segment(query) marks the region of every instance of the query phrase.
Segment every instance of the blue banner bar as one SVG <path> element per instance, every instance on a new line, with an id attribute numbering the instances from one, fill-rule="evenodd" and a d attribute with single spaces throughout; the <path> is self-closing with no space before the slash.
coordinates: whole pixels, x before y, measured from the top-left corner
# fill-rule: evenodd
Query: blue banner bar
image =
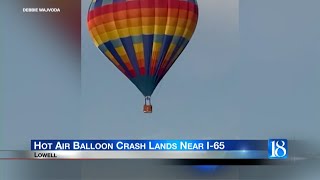
<path id="1" fill-rule="evenodd" d="M 31 150 L 39 150 L 43 151 L 48 150 L 69 150 L 76 151 L 74 150 L 83 151 L 239 151 L 244 150 L 242 151 L 264 150 L 262 151 L 268 150 L 268 140 L 31 140 Z"/>

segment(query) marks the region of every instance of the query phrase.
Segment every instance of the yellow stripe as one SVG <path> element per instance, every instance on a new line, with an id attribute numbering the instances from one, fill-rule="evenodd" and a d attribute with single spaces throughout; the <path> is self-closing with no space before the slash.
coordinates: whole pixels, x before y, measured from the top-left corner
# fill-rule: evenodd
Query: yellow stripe
<path id="1" fill-rule="evenodd" d="M 95 46 L 98 47 L 99 45 L 99 44 L 96 39 L 95 39 L 93 34 L 91 32 L 89 33 L 91 38 L 93 41 Z"/>
<path id="2" fill-rule="evenodd" d="M 107 23 L 102 23 L 98 25 L 95 27 L 91 28 L 91 30 L 98 29 L 98 33 L 102 33 L 105 31 L 111 31 L 116 29 L 120 29 L 131 28 L 134 34 L 138 34 L 139 30 L 135 30 L 141 28 L 141 23 L 146 32 L 150 33 L 153 31 L 155 24 L 160 27 L 162 28 L 167 26 L 171 27 L 168 29 L 170 32 L 170 28 L 173 29 L 177 26 L 178 27 L 185 27 L 186 24 L 193 24 L 197 23 L 192 20 L 193 19 L 188 20 L 181 18 L 171 18 L 169 17 L 167 22 L 165 18 L 158 18 L 163 20 L 156 21 L 158 22 L 157 23 L 154 21 L 154 17 L 152 22 L 150 22 L 150 18 L 145 18 L 139 19 L 141 18 L 128 19 L 129 23 L 127 25 L 126 21 L 128 20 L 122 20 L 114 21 Z M 159 25 L 159 22 L 163 22 L 161 23 Z M 132 25 L 137 25 L 135 26 L 130 26 Z M 93 24 L 95 24 L 94 21 Z M 117 22 L 117 27 L 116 25 Z M 173 33 L 168 33 L 171 34 Z"/>
<path id="3" fill-rule="evenodd" d="M 168 62 L 170 58 L 176 46 L 177 45 L 171 44 L 170 45 L 170 46 L 164 59 L 163 64 L 166 64 L 167 60 Z"/>
<path id="4" fill-rule="evenodd" d="M 194 29 L 193 31 L 188 31 L 186 34 L 185 38 L 189 40 L 190 40 L 194 33 Z"/>
<path id="5" fill-rule="evenodd" d="M 129 59 L 127 55 L 122 55 L 124 56 L 120 56 L 122 61 L 127 65 L 129 65 L 128 69 L 130 70 L 134 69 L 133 68 Z"/>
<path id="6" fill-rule="evenodd" d="M 123 46 L 122 46 L 115 48 L 115 49 L 117 53 L 121 58 L 122 61 L 127 64 L 131 64 L 130 60 L 126 52 L 126 51 Z M 128 69 L 131 69 L 131 67 L 128 67 Z"/>
<path id="7" fill-rule="evenodd" d="M 183 36 L 188 38 L 190 40 L 194 32 L 196 25 L 195 21 L 194 23 L 188 21 L 186 26 L 186 30 L 184 34 L 183 35 Z M 193 16 L 192 15 L 189 11 L 189 16 Z"/>
<path id="8" fill-rule="evenodd" d="M 123 56 L 127 55 L 126 51 L 123 46 L 122 46 L 115 48 L 119 55 L 119 56 Z"/>
<path id="9" fill-rule="evenodd" d="M 131 36 L 129 32 L 129 29 L 127 28 L 123 28 L 125 29 L 118 29 L 118 33 L 120 38 L 125 37 Z"/>
<path id="10" fill-rule="evenodd" d="M 135 52 L 139 67 L 143 67 L 144 65 L 143 57 L 138 57 L 138 54 L 143 54 L 143 43 L 137 43 L 133 45 L 134 47 Z"/>
<path id="11" fill-rule="evenodd" d="M 179 21 L 178 24 L 179 26 L 184 25 L 188 20 L 188 24 L 190 22 L 195 22 L 192 18 L 188 19 L 183 18 L 171 17 L 142 17 L 140 18 L 130 18 L 121 20 L 109 21 L 107 22 L 100 18 L 91 19 L 88 23 L 90 26 L 91 27 L 95 25 L 100 25 L 104 24 L 105 26 L 109 26 L 113 24 L 115 22 L 116 22 L 120 23 L 118 24 L 123 26 L 126 23 L 128 23 L 128 26 L 137 26 L 137 24 L 142 24 L 147 26 L 152 24 L 163 25 L 161 26 L 168 25 L 173 26 L 177 25 L 177 21 Z"/>
<path id="12" fill-rule="evenodd" d="M 107 33 L 110 41 L 111 40 L 115 40 L 120 38 L 119 33 L 118 35 L 118 30 L 114 30 L 112 31 L 108 31 Z"/>
<path id="13" fill-rule="evenodd" d="M 155 26 L 154 33 L 155 34 L 164 34 L 165 31 L 167 27 L 165 26 Z"/>
<path id="14" fill-rule="evenodd" d="M 142 53 L 144 49 L 143 44 L 144 43 L 136 43 L 135 45 L 134 43 L 134 48 L 136 53 Z"/>
<path id="15" fill-rule="evenodd" d="M 162 45 L 162 43 L 157 42 L 153 42 L 153 50 L 158 49 L 160 49 Z"/>
<path id="16" fill-rule="evenodd" d="M 94 41 L 94 43 L 97 47 L 98 46 L 102 44 L 111 40 L 116 40 L 120 38 L 117 30 L 115 30 L 110 32 L 104 33 L 99 35 L 96 31 L 91 31 L 90 34 L 91 37 Z M 181 36 L 182 37 L 188 39 L 186 40 L 190 40 L 194 32 L 195 26 L 193 26 L 192 29 L 189 29 L 184 32 L 182 28 L 178 28 L 176 33 L 171 33 L 169 34 L 165 33 L 167 35 Z M 140 33 L 134 31 L 140 31 L 139 28 L 130 28 L 130 35 L 133 36 L 137 36 L 141 35 L 141 31 Z M 155 35 L 162 35 L 163 33 L 157 34 L 156 32 Z M 128 37 L 129 35 L 129 34 L 126 36 L 122 36 L 124 37 Z"/>
<path id="17" fill-rule="evenodd" d="M 182 27 L 168 26 L 142 26 L 143 34 L 147 34 L 164 35 L 162 34 L 169 35 L 182 36 L 183 38 L 183 35 L 186 29 Z M 117 40 L 115 39 L 123 38 L 131 36 L 137 36 L 141 35 L 141 27 L 131 27 L 130 29 L 128 28 L 121 29 L 109 31 L 107 33 L 108 38 L 104 37 L 102 41 L 105 42 L 112 40 Z M 93 34 L 95 39 L 96 39 L 100 38 L 98 37 L 105 33 L 105 31 L 101 31 L 101 27 L 99 27 L 100 29 L 96 34 L 93 28 L 92 30 Z M 164 33 L 165 29 L 167 32 Z M 193 33 L 191 32 L 186 35 Z M 154 30 L 154 29 L 156 29 L 155 33 Z"/>
<path id="18" fill-rule="evenodd" d="M 140 53 L 136 53 L 137 58 L 138 60 L 141 59 L 144 61 L 144 53 L 142 52 L 138 52 Z"/>
<path id="19" fill-rule="evenodd" d="M 174 34 L 172 35 L 177 36 L 182 36 L 182 38 L 185 31 L 187 29 L 183 27 L 184 28 L 178 27 L 177 27 Z"/>
<path id="20" fill-rule="evenodd" d="M 122 37 L 130 36 L 130 34 L 127 23 L 128 22 L 124 21 L 122 23 L 118 21 L 115 21 L 115 24 L 117 28 L 116 28 L 118 31 L 119 36 Z M 111 29 L 110 26 L 109 28 Z"/>
<path id="21" fill-rule="evenodd" d="M 94 39 L 98 44 L 102 44 L 104 42 L 102 42 L 98 33 L 96 30 L 89 31 L 91 32 L 90 35 L 91 33 L 93 38 L 91 39 Z"/>
<path id="22" fill-rule="evenodd" d="M 116 60 L 112 54 L 108 51 L 104 52 L 104 53 L 108 58 L 108 59 L 114 63 L 115 65 L 120 66 L 120 65 Z"/>
<path id="23" fill-rule="evenodd" d="M 100 45 L 105 42 L 108 42 L 109 40 L 107 33 L 105 33 L 101 34 L 100 36 L 98 36 L 100 39 L 102 43 Z M 95 36 L 95 38 L 96 38 L 96 37 Z"/>
<path id="24" fill-rule="evenodd" d="M 160 52 L 159 51 L 162 45 L 162 43 L 154 42 L 153 43 L 152 58 L 151 63 L 151 67 L 152 67 L 154 68 L 156 64 L 156 62 Z"/>
<path id="25" fill-rule="evenodd" d="M 120 41 L 120 36 L 118 35 L 123 35 L 124 32 L 120 30 L 118 30 L 115 28 L 114 30 L 110 31 L 107 32 L 108 38 L 109 39 L 103 42 L 106 42 L 112 40 L 116 40 Z M 129 58 L 123 46 L 121 46 L 115 49 L 121 58 L 122 58 L 123 62 L 127 63 L 131 63 L 130 62 Z M 115 21 L 114 23 L 113 21 L 114 25 L 113 27 L 116 27 Z M 105 27 L 109 29 L 111 27 Z M 129 31 L 125 32 L 125 33 L 129 33 L 127 32 Z"/>
<path id="26" fill-rule="evenodd" d="M 154 26 L 155 24 L 159 26 L 185 26 L 185 24 L 188 24 L 197 23 L 192 19 L 176 18 L 169 17 L 167 18 L 156 18 L 156 20 L 153 19 L 155 18 L 150 19 L 150 18 L 143 17 L 141 18 L 135 18 L 124 20 L 119 20 L 106 23 L 95 23 L 98 21 L 90 20 L 89 23 L 92 23 L 97 26 L 96 27 L 92 27 L 91 29 L 95 28 L 100 25 L 104 25 L 104 26 L 107 30 L 112 29 L 116 29 L 115 23 L 117 23 L 117 25 L 119 29 L 127 27 L 134 27 L 141 26 L 141 24 L 144 26 Z M 127 22 L 128 20 L 128 24 Z"/>
<path id="27" fill-rule="evenodd" d="M 152 26 L 142 26 L 143 32 L 145 34 L 154 34 L 154 28 L 156 27 Z"/>

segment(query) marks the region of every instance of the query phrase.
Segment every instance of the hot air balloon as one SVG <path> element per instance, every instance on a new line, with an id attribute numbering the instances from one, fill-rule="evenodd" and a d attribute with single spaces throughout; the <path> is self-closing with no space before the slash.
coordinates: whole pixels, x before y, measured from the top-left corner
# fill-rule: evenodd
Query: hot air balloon
<path id="1" fill-rule="evenodd" d="M 183 51 L 189 42 L 196 28 L 198 17 L 198 5 L 196 0 L 93 0 L 90 5 L 87 18 L 87 25 L 92 39 L 95 45 L 140 91 L 145 96 L 145 103 L 143 109 L 145 113 L 152 113 L 151 96 L 157 86 Z"/>

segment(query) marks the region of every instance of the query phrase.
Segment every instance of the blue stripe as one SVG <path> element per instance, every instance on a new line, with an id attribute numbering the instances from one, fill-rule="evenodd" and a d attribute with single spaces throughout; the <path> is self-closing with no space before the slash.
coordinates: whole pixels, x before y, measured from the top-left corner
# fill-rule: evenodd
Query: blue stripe
<path id="1" fill-rule="evenodd" d="M 173 58 L 175 57 L 174 56 L 178 53 L 179 50 L 182 46 L 184 42 L 187 42 L 187 40 L 183 38 L 180 38 L 176 46 L 169 59 L 169 60 L 165 66 L 166 68 L 170 63 L 171 62 L 177 60 Z"/>
<path id="2" fill-rule="evenodd" d="M 160 77 L 157 73 L 156 76 L 157 76 L 156 78 L 156 82 L 157 84 L 161 81 L 164 76 L 168 71 L 171 67 L 181 54 L 183 52 L 187 45 L 189 41 L 187 39 L 181 38 L 179 41 L 179 42 L 175 48 L 169 59 L 166 64 L 164 69 L 165 73 L 161 76 Z M 174 58 L 177 54 L 178 53 L 180 48 L 184 48 L 183 49 L 179 55 L 175 58 Z M 171 65 L 169 68 L 170 63 Z"/>
<path id="3" fill-rule="evenodd" d="M 145 65 L 146 71 L 146 75 L 150 75 L 150 66 L 152 59 L 152 55 L 153 45 L 154 35 L 143 35 L 143 39 L 144 53 Z"/>
<path id="4" fill-rule="evenodd" d="M 142 33 L 142 35 L 132 36 L 127 36 L 132 38 L 133 44 L 144 43 L 147 41 L 150 42 L 162 43 L 165 36 L 169 36 L 167 35 L 161 35 L 157 34 L 153 35 L 143 35 Z M 179 43 L 180 38 L 187 39 L 181 36 L 174 36 L 171 43 L 175 45 Z M 115 48 L 122 46 L 122 44 L 120 40 L 119 42 L 117 38 L 116 40 L 111 40 L 111 41 Z M 142 36 L 146 37 L 144 38 L 142 38 Z M 126 36 L 125 38 L 127 38 Z M 147 40 L 144 40 L 145 39 Z"/>
<path id="5" fill-rule="evenodd" d="M 139 75 L 140 74 L 138 62 L 136 56 L 135 50 L 133 46 L 133 42 L 131 38 L 132 37 L 128 37 L 126 38 L 121 38 L 121 40 L 123 44 L 123 46 L 126 51 L 128 57 L 137 75 Z"/>
<path id="6" fill-rule="evenodd" d="M 103 2 L 103 0 L 96 0 L 95 5 L 94 3 L 94 8 L 101 7 Z"/>
<path id="7" fill-rule="evenodd" d="M 126 2 L 128 0 L 113 0 L 113 3 L 117 3 Z"/>
<path id="8" fill-rule="evenodd" d="M 157 62 L 155 76 L 157 75 L 161 65 L 164 60 L 165 57 L 167 53 L 173 38 L 173 36 L 164 36 L 163 43 L 162 41 L 162 46 L 160 52 L 160 54 L 157 60 Z"/>
<path id="9" fill-rule="evenodd" d="M 132 76 L 133 76 L 130 72 L 129 70 L 119 55 L 115 49 L 111 42 L 106 42 L 108 43 L 104 43 L 105 48 L 113 55 L 116 60 L 127 73 L 128 74 Z M 104 49 L 102 45 L 98 47 L 100 48 L 98 49 Z"/>

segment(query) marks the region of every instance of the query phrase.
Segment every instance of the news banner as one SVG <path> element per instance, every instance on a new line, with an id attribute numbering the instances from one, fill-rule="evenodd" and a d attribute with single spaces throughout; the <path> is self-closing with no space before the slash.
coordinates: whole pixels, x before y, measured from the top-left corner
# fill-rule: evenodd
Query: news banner
<path id="1" fill-rule="evenodd" d="M 163 159 L 178 160 L 213 159 L 254 160 L 269 160 L 267 159 L 279 160 L 288 158 L 288 139 L 270 139 L 268 140 L 31 140 L 31 148 L 27 151 L 6 151 L 6 154 L 2 151 L 0 159 L 29 159 L 33 160 L 62 159 L 80 159 L 134 159 Z"/>

